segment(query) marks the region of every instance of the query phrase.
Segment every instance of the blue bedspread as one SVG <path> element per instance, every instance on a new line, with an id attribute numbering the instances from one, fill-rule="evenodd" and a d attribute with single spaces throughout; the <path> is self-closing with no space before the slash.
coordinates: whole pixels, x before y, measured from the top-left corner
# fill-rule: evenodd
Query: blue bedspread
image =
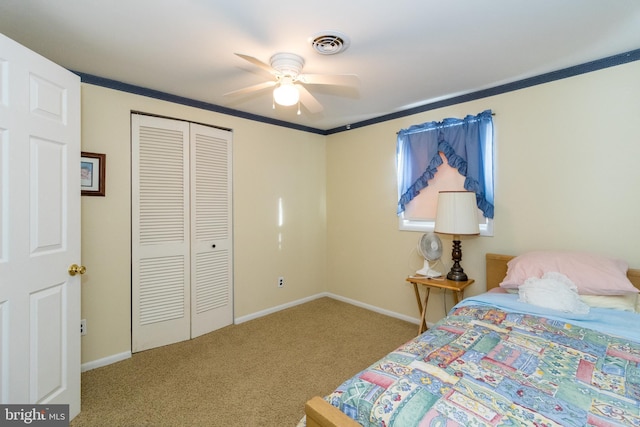
<path id="1" fill-rule="evenodd" d="M 519 302 L 517 294 L 486 293 L 473 297 L 466 298 L 456 307 L 471 305 L 477 305 L 497 307 L 509 312 L 517 312 L 540 316 L 555 320 L 562 321 L 578 326 L 623 337 L 640 342 L 640 313 L 603 308 L 591 307 L 588 314 L 582 314 L 566 313 L 532 305 L 527 303 Z"/>

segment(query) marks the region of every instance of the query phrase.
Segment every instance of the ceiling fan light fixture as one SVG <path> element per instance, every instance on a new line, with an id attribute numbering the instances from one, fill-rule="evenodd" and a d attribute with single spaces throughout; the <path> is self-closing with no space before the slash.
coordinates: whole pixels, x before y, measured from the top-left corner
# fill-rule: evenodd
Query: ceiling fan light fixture
<path id="1" fill-rule="evenodd" d="M 276 103 L 282 106 L 290 106 L 294 105 L 299 102 L 299 91 L 291 81 L 284 80 L 274 89 L 273 94 L 274 99 Z"/>

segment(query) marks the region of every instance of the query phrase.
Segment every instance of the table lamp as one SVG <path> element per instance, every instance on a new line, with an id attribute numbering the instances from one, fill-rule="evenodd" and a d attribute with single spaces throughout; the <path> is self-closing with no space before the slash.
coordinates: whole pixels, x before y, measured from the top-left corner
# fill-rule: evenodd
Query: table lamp
<path id="1" fill-rule="evenodd" d="M 438 201 L 435 226 L 434 232 L 442 234 L 449 234 L 453 236 L 453 242 L 452 255 L 453 265 L 450 271 L 447 275 L 447 280 L 458 281 L 466 281 L 468 278 L 460 264 L 462 257 L 460 235 L 480 235 L 476 200 L 476 196 L 474 192 L 462 191 L 440 191 L 438 197 Z"/>

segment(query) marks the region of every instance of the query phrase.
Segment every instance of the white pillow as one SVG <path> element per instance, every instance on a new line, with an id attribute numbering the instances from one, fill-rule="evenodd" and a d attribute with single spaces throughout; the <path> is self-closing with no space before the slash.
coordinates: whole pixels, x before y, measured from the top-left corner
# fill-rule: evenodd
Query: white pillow
<path id="1" fill-rule="evenodd" d="M 609 308 L 618 310 L 635 312 L 638 298 L 638 294 L 629 294 L 625 295 L 580 295 L 580 299 L 585 303 L 591 307 Z"/>
<path id="2" fill-rule="evenodd" d="M 590 307 L 580 300 L 577 290 L 577 286 L 566 276 L 557 272 L 547 272 L 540 278 L 530 278 L 525 281 L 523 285 L 519 286 L 519 301 L 546 308 L 564 312 L 580 314 L 587 314 Z"/>

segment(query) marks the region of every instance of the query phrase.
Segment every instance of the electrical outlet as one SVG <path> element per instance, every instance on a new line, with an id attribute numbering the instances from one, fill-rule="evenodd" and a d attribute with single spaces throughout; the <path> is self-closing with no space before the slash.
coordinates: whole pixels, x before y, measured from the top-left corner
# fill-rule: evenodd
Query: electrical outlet
<path id="1" fill-rule="evenodd" d="M 282 276 L 278 278 L 278 287 L 280 288 L 284 287 L 284 276 L 283 278 Z"/>
<path id="2" fill-rule="evenodd" d="M 86 335 L 87 331 L 87 323 L 86 319 L 81 319 L 80 330 L 81 335 Z"/>

